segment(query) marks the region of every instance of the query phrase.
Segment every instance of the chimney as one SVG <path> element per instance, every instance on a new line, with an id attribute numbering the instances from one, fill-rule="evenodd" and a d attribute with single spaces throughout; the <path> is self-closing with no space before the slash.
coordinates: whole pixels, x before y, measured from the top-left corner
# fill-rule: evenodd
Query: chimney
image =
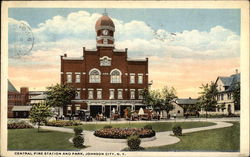
<path id="1" fill-rule="evenodd" d="M 29 92 L 29 88 L 27 87 L 21 87 L 20 90 L 21 94 L 28 94 Z"/>
<path id="2" fill-rule="evenodd" d="M 64 54 L 64 57 L 67 57 L 67 54 Z"/>
<path id="3" fill-rule="evenodd" d="M 238 74 L 238 69 L 235 70 L 236 74 Z"/>

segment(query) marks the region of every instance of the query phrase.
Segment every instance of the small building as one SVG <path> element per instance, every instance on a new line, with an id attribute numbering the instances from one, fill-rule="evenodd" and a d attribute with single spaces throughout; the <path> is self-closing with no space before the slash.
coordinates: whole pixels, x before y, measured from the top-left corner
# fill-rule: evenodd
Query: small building
<path id="1" fill-rule="evenodd" d="M 237 69 L 236 72 L 237 73 L 230 76 L 221 76 L 217 77 L 215 84 L 217 85 L 218 93 L 217 98 L 216 96 L 217 101 L 217 105 L 221 107 L 217 108 L 216 109 L 216 113 L 229 114 L 233 113 L 234 114 L 240 114 L 240 105 L 235 104 L 233 97 L 233 92 L 236 87 L 236 86 L 240 84 L 240 72 L 239 74 Z"/>

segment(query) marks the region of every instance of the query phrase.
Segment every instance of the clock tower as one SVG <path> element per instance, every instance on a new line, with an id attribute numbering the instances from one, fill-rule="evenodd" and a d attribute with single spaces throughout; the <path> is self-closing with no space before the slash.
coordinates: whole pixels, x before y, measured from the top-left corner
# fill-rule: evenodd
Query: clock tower
<path id="1" fill-rule="evenodd" d="M 115 26 L 112 20 L 111 19 L 107 14 L 108 13 L 104 13 L 103 16 L 98 19 L 95 26 L 96 34 L 96 46 L 99 47 L 114 47 L 114 38 Z"/>

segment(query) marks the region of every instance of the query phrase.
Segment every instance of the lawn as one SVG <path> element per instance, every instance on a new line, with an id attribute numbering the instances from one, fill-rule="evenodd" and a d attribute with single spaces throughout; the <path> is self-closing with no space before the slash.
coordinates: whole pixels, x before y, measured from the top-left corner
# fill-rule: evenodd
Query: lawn
<path id="1" fill-rule="evenodd" d="M 214 125 L 215 125 L 215 123 L 209 122 L 149 122 L 145 123 L 130 123 L 130 126 L 129 123 L 121 123 L 117 124 L 111 123 L 112 127 L 119 128 L 117 127 L 124 128 L 129 128 L 127 127 L 136 128 L 141 128 L 146 125 L 148 124 L 152 125 L 154 131 L 155 130 L 156 132 L 169 131 L 173 129 L 171 128 L 175 125 L 179 125 L 184 129 L 190 128 L 203 127 Z M 102 128 L 106 125 L 111 125 L 109 124 L 84 124 L 80 126 L 82 126 L 84 130 L 90 130 L 92 131 L 97 130 Z"/>
<path id="2" fill-rule="evenodd" d="M 69 142 L 69 139 L 75 135 L 71 133 L 69 133 L 50 131 L 41 129 L 41 131 L 37 133 L 37 129 L 8 129 L 8 149 L 11 150 L 76 150 L 78 149 L 73 146 L 73 144 Z"/>
<path id="3" fill-rule="evenodd" d="M 183 135 L 179 137 L 181 141 L 175 144 L 158 147 L 151 147 L 146 149 L 146 151 L 232 151 L 236 152 L 239 151 L 240 147 L 240 123 L 238 122 L 229 122 L 234 124 L 232 127 L 217 129 L 192 133 L 188 133 Z"/>

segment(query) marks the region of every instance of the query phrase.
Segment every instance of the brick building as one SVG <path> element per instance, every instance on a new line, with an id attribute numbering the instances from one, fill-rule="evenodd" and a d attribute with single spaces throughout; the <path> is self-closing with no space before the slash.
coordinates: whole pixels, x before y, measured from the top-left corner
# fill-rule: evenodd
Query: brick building
<path id="1" fill-rule="evenodd" d="M 136 59 L 128 58 L 127 53 L 127 47 L 123 50 L 119 50 L 115 48 L 114 41 L 115 26 L 112 20 L 107 14 L 103 14 L 103 16 L 98 19 L 95 26 L 96 34 L 96 49 L 87 49 L 83 47 L 82 57 L 68 57 L 66 53 L 61 58 L 61 83 L 67 83 L 72 85 L 77 89 L 77 94 L 73 102 L 63 109 L 65 115 L 78 114 L 78 110 L 82 109 L 89 110 L 91 115 L 95 117 L 98 113 L 102 113 L 109 118 L 111 110 L 115 110 L 123 116 L 125 107 L 129 107 L 133 110 L 137 110 L 141 107 L 145 107 L 141 100 L 140 91 L 141 90 L 148 87 L 148 58 L 142 59 Z"/>
<path id="2" fill-rule="evenodd" d="M 16 89 L 10 81 L 8 79 L 8 117 L 11 118 L 15 117 L 14 118 L 18 117 L 22 118 L 26 118 L 28 115 L 29 110 L 25 107 L 29 101 L 29 89 L 26 87 L 22 87 L 20 88 L 20 92 L 16 90 Z"/>

